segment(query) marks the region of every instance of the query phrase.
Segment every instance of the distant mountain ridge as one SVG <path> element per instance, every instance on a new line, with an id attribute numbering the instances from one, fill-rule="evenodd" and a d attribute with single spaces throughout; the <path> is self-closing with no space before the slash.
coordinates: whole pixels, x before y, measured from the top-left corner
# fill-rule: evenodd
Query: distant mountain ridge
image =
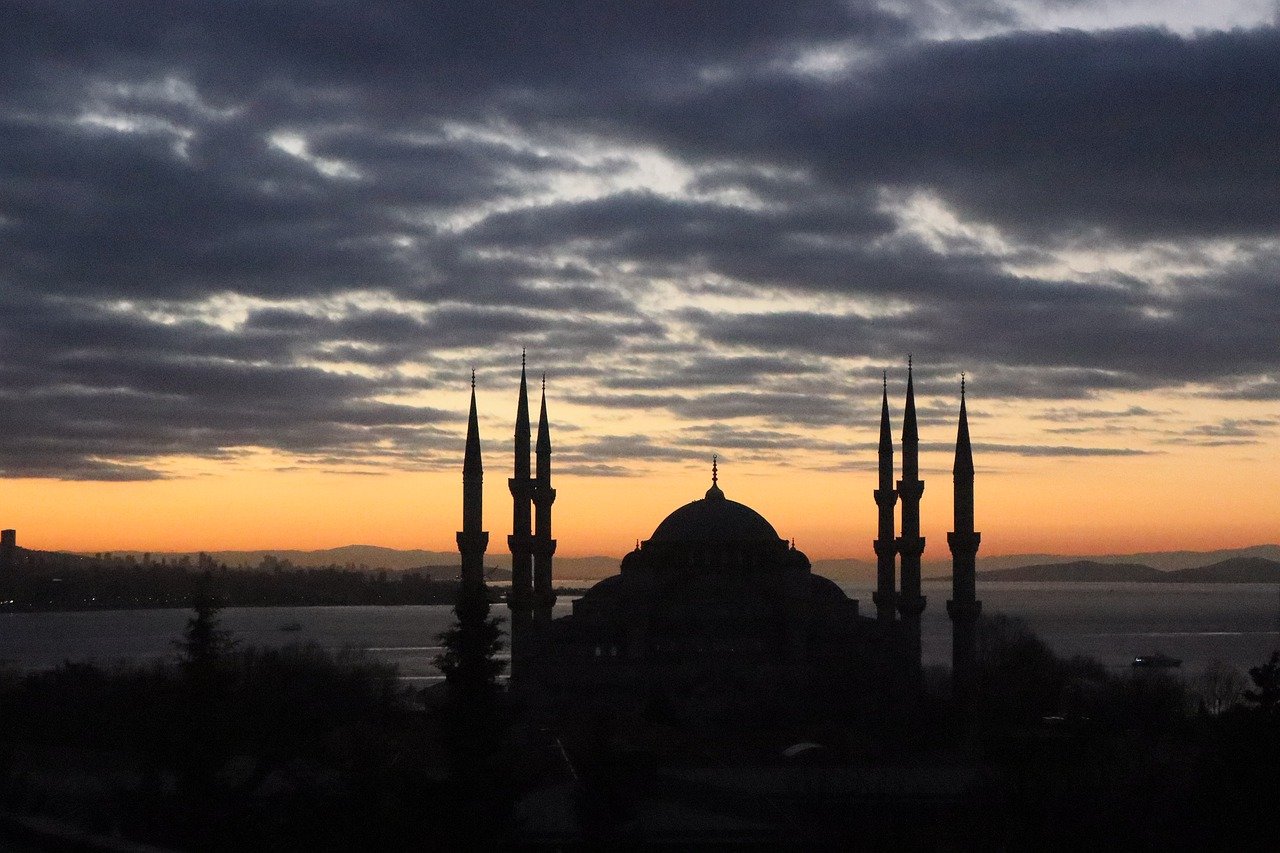
<path id="1" fill-rule="evenodd" d="M 1041 564 L 1000 569 L 979 571 L 976 576 L 980 581 L 997 582 L 1037 581 L 1042 582 L 1153 582 L 1165 580 L 1167 574 L 1147 565 L 1131 563 L 1105 563 L 1089 560 L 1079 560 L 1065 563 Z"/>
<path id="2" fill-rule="evenodd" d="M 459 554 L 455 551 L 440 552 L 418 549 L 400 549 L 371 545 L 348 545 L 333 548 L 312 550 L 276 549 L 205 551 L 210 558 L 232 567 L 255 567 L 268 556 L 303 568 L 333 565 L 355 566 L 396 571 L 418 570 L 434 577 L 459 564 Z M 601 578 L 617 572 L 620 558 L 601 556 L 582 557 L 555 557 L 556 578 L 567 579 L 584 579 Z M 114 556 L 141 559 L 148 553 L 152 560 L 174 560 L 186 557 L 195 560 L 200 552 L 173 552 L 111 551 Z M 490 576 L 496 580 L 507 580 L 510 575 L 510 553 L 502 552 L 485 554 L 485 565 L 499 570 Z"/>
<path id="3" fill-rule="evenodd" d="M 978 579 L 987 582 L 1144 582 L 1257 583 L 1280 583 L 1280 562 L 1259 557 L 1236 557 L 1205 565 L 1169 571 L 1162 571 L 1148 565 L 1127 563 L 1105 563 L 1089 560 L 1083 560 L 1064 563 L 1041 564 L 978 572 Z"/>
<path id="4" fill-rule="evenodd" d="M 1147 552 L 1113 555 L 1021 554 L 978 558 L 979 577 L 990 582 L 1023 579 L 1072 581 L 1072 572 L 1097 578 L 1099 582 L 1164 581 L 1280 582 L 1280 544 L 1265 544 L 1241 548 L 1206 551 Z M 312 550 L 276 549 L 207 552 L 211 558 L 232 566 L 256 566 L 268 555 L 300 567 L 331 565 L 355 565 L 376 569 L 424 571 L 434 577 L 458 563 L 456 551 L 439 552 L 417 549 L 399 549 L 369 545 L 350 545 L 335 548 Z M 622 557 L 605 556 L 555 557 L 555 577 L 565 580 L 593 580 L 616 574 Z M 866 583 L 875 581 L 875 563 L 852 558 L 815 559 L 813 572 L 841 582 Z M 503 550 L 486 555 L 486 564 L 502 570 L 492 576 L 496 581 L 509 577 L 510 555 Z M 922 568 L 926 579 L 948 578 L 951 566 L 948 559 L 927 561 Z M 196 558 L 197 552 L 150 552 L 151 559 Z M 1045 573 L 1039 578 L 1016 574 L 994 576 L 1008 569 L 1033 570 L 1030 574 Z M 115 551 L 113 555 L 142 558 L 143 551 Z"/>
<path id="5" fill-rule="evenodd" d="M 1235 557 L 1207 565 L 1182 569 L 1168 574 L 1164 580 L 1176 580 L 1186 582 L 1280 583 L 1280 561 L 1272 560 L 1260 557 Z"/>

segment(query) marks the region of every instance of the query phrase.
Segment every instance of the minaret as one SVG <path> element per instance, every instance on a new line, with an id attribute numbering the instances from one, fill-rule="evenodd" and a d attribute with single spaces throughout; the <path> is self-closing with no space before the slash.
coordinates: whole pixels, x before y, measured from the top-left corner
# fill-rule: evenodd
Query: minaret
<path id="1" fill-rule="evenodd" d="M 461 592 L 459 600 L 464 600 L 472 593 L 484 591 L 484 556 L 488 542 L 488 532 L 482 530 L 483 522 L 483 473 L 475 391 L 475 375 L 473 370 L 471 382 L 471 397 L 463 469 L 463 529 L 455 535 L 461 557 Z"/>
<path id="2" fill-rule="evenodd" d="M 535 486 L 532 497 L 535 508 L 535 527 L 533 541 L 533 605 L 536 623 L 541 627 L 549 623 L 556 597 L 553 585 L 552 559 L 556 548 L 556 541 L 552 537 L 552 505 L 555 501 L 556 491 L 551 485 L 551 448 L 546 399 L 546 380 L 544 374 L 542 380 L 542 395 L 536 447 L 536 465 Z"/>
<path id="3" fill-rule="evenodd" d="M 947 610 L 953 624 L 952 667 L 953 696 L 958 707 L 965 711 L 972 707 L 976 664 L 976 624 L 981 612 L 981 602 L 976 599 L 976 554 L 979 548 L 981 533 L 974 531 L 974 471 L 965 400 L 965 381 L 962 373 L 960 411 L 953 472 L 954 486 L 954 528 L 947 537 L 953 559 L 952 577 L 953 581 L 952 597 L 947 604 Z"/>
<path id="4" fill-rule="evenodd" d="M 894 488 L 893 449 L 887 393 L 887 371 L 883 378 L 883 388 L 879 448 L 879 486 L 873 493 L 878 509 L 878 535 L 873 544 L 877 558 L 877 588 L 873 596 L 877 611 L 877 618 L 883 624 L 891 623 L 894 619 L 896 605 L 895 580 L 896 552 L 894 508 L 899 495 Z"/>
<path id="5" fill-rule="evenodd" d="M 511 612 L 511 678 L 518 679 L 522 673 L 521 661 L 527 654 L 528 627 L 532 616 L 533 597 L 532 576 L 532 553 L 533 541 L 531 529 L 532 499 L 534 484 L 530 469 L 530 428 L 525 361 L 525 355 L 522 350 L 521 371 L 514 438 L 514 476 L 509 479 L 509 488 L 513 498 L 513 515 L 512 532 L 507 541 L 512 558 L 512 583 L 508 598 L 508 606 Z"/>
<path id="6" fill-rule="evenodd" d="M 919 479 L 918 456 L 919 443 L 912 373 L 912 364 L 909 356 L 907 389 L 902 438 L 902 478 L 898 483 L 898 494 L 902 502 L 901 515 L 901 533 L 897 540 L 897 549 L 901 559 L 901 586 L 897 604 L 905 636 L 908 673 L 917 684 L 921 671 L 921 616 L 926 602 L 921 593 L 921 557 L 925 547 L 925 539 L 920 536 L 920 502 L 925 483 Z"/>

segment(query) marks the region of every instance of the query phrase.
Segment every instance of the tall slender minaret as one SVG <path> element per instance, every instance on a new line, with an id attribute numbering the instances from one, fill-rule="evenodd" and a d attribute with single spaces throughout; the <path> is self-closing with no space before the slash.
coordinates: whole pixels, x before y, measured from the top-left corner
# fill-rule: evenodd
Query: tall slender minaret
<path id="1" fill-rule="evenodd" d="M 903 626 L 909 675 L 917 682 L 921 671 L 921 616 L 926 602 L 921 593 L 921 557 L 925 547 L 925 540 L 920 534 L 920 501 L 925 485 L 919 478 L 918 455 L 919 442 L 912 374 L 912 363 L 909 355 L 907 388 L 902 439 L 902 478 L 898 483 L 898 494 L 902 502 L 901 515 L 901 533 L 897 540 L 897 549 L 901 559 L 901 585 L 897 603 Z"/>
<path id="2" fill-rule="evenodd" d="M 461 556 L 461 592 L 459 600 L 466 600 L 471 593 L 484 593 L 484 555 L 487 548 L 489 534 L 481 529 L 483 525 L 483 473 L 475 391 L 475 375 L 473 370 L 471 381 L 471 397 L 463 469 L 463 529 L 456 534 L 456 540 Z"/>
<path id="3" fill-rule="evenodd" d="M 522 350 L 521 371 L 514 438 L 514 475 L 508 481 L 513 500 L 513 515 L 512 532 L 507 541 L 512 558 L 512 583 L 507 602 L 511 613 L 510 635 L 512 660 L 510 673 L 512 679 L 519 679 L 523 668 L 522 664 L 528 653 L 529 626 L 532 616 L 533 597 L 532 576 L 532 554 L 533 542 L 531 525 L 533 482 L 530 467 L 530 426 L 526 378 L 525 355 Z"/>
<path id="4" fill-rule="evenodd" d="M 953 697 L 959 708 L 966 710 L 972 707 L 976 664 L 976 624 L 981 612 L 981 602 L 976 599 L 976 554 L 979 548 L 981 533 L 974 531 L 974 471 L 965 400 L 965 381 L 962 373 L 960 411 L 953 472 L 954 488 L 954 528 L 947 537 L 953 559 L 953 582 L 952 597 L 947 604 L 947 610 L 953 624 L 952 665 Z"/>
<path id="5" fill-rule="evenodd" d="M 555 501 L 556 491 L 551 485 L 551 456 L 552 452 L 546 402 L 546 379 L 543 373 L 541 404 L 535 452 L 536 456 L 535 486 L 532 497 L 535 508 L 535 524 L 533 548 L 533 605 L 536 625 L 544 626 L 550 622 L 556 595 L 552 583 L 552 560 L 556 547 L 556 540 L 552 538 L 552 505 Z"/>
<path id="6" fill-rule="evenodd" d="M 895 579 L 896 553 L 894 508 L 899 495 L 894 488 L 893 449 L 887 393 L 887 371 L 883 378 L 883 388 L 879 448 L 879 487 L 873 492 L 878 509 L 878 535 L 873 544 L 877 559 L 877 588 L 873 595 L 877 610 L 877 618 L 883 625 L 894 621 L 896 605 Z"/>

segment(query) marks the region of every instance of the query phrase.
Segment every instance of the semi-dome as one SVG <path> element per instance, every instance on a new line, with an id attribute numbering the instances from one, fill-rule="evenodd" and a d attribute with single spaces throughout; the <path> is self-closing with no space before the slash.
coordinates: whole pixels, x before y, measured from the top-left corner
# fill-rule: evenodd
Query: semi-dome
<path id="1" fill-rule="evenodd" d="M 744 504 L 727 499 L 719 487 L 713 468 L 713 483 L 703 499 L 693 501 L 675 510 L 658 525 L 648 542 L 655 543 L 700 542 L 776 542 L 781 540 L 771 524 L 757 512 Z"/>

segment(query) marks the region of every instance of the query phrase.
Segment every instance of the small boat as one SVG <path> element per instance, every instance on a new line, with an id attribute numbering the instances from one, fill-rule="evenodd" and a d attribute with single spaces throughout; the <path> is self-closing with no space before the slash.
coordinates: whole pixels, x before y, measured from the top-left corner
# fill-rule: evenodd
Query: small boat
<path id="1" fill-rule="evenodd" d="M 290 622 L 279 626 L 279 630 L 283 632 L 297 632 L 302 630 L 302 625 L 298 622 Z"/>
<path id="2" fill-rule="evenodd" d="M 1182 663 L 1181 659 L 1174 658 L 1161 653 L 1154 653 L 1156 654 L 1135 657 L 1132 662 L 1132 666 L 1136 668 L 1141 668 L 1161 669 L 1181 667 Z"/>

